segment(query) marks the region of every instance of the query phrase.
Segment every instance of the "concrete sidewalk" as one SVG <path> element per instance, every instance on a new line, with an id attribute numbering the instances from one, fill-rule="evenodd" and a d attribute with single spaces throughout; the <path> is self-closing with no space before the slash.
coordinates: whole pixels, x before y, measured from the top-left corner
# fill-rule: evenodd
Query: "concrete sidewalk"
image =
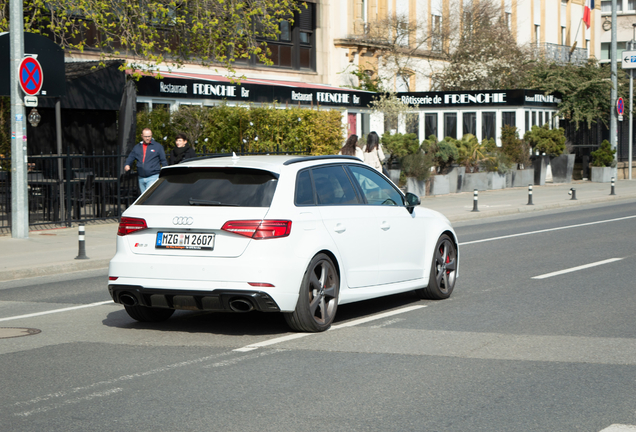
<path id="1" fill-rule="evenodd" d="M 115 252 L 118 223 L 97 223 L 85 225 L 85 239 L 86 254 L 90 259 L 81 260 L 75 259 L 79 252 L 78 227 L 31 231 L 28 239 L 14 239 L 9 235 L 0 236 L 0 281 L 94 269 L 106 269 Z M 463 193 L 423 198 L 422 205 L 441 212 L 452 222 L 570 207 L 596 203 L 636 200 L 636 181 L 621 180 L 616 183 L 615 196 L 610 195 L 611 187 L 609 183 L 574 182 L 567 184 L 551 184 L 533 187 L 533 205 L 528 205 L 528 188 L 520 188 L 485 191 L 479 192 L 478 206 L 479 212 L 473 212 L 473 193 Z M 572 200 L 567 191 L 575 187 L 577 200 Z"/>

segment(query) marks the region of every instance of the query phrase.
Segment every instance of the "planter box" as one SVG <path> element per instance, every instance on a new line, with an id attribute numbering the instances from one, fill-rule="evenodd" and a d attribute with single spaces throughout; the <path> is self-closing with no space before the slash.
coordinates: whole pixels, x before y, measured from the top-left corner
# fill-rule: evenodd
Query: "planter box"
<path id="1" fill-rule="evenodd" d="M 449 175 L 449 187 L 450 193 L 456 193 L 461 192 L 463 179 L 464 177 L 466 168 L 464 167 L 454 166 L 451 170 L 448 175 Z"/>
<path id="2" fill-rule="evenodd" d="M 512 183 L 511 187 L 526 187 L 531 184 L 534 184 L 534 168 L 529 168 L 520 170 L 519 169 L 511 171 L 512 177 Z"/>
<path id="3" fill-rule="evenodd" d="M 420 181 L 413 177 L 407 177 L 406 187 L 406 191 L 412 193 L 416 195 L 422 199 L 426 196 L 426 190 L 427 180 Z"/>
<path id="4" fill-rule="evenodd" d="M 591 182 L 601 182 L 606 183 L 611 182 L 611 178 L 615 176 L 615 168 L 609 167 L 591 167 Z"/>
<path id="5" fill-rule="evenodd" d="M 546 176 L 549 163 L 549 156 L 538 156 L 533 160 L 534 176 L 534 185 L 545 185 L 546 180 Z"/>
<path id="6" fill-rule="evenodd" d="M 450 185 L 450 180 L 451 174 L 442 175 L 434 175 L 429 178 L 430 188 L 430 195 L 438 195 L 449 194 L 451 190 Z"/>
<path id="7" fill-rule="evenodd" d="M 488 190 L 488 172 L 478 172 L 476 173 L 465 173 L 462 184 L 461 192 L 473 192 L 475 189 L 485 191 L 483 190 Z"/>
<path id="8" fill-rule="evenodd" d="M 553 183 L 571 183 L 574 166 L 575 154 L 563 154 L 550 160 Z"/>
<path id="9" fill-rule="evenodd" d="M 401 169 L 388 169 L 389 175 L 389 177 L 394 184 L 397 185 L 398 185 L 400 177 L 401 171 Z"/>
<path id="10" fill-rule="evenodd" d="M 506 174 L 501 174 L 497 172 L 487 172 L 488 184 L 488 189 L 493 190 L 504 189 L 506 186 Z"/>

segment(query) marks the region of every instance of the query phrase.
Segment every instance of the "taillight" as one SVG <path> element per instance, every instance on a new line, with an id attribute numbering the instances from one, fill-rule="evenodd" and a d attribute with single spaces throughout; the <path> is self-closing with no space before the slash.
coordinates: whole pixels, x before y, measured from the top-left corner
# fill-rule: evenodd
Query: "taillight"
<path id="1" fill-rule="evenodd" d="M 229 221 L 225 223 L 221 229 L 230 232 L 255 239 L 261 239 L 278 238 L 288 236 L 291 230 L 291 221 L 283 220 L 244 220 L 240 221 Z"/>
<path id="2" fill-rule="evenodd" d="M 110 276 L 108 277 L 109 281 L 114 281 L 118 279 L 118 277 Z"/>
<path id="3" fill-rule="evenodd" d="M 120 236 L 124 236 L 137 231 L 146 229 L 148 228 L 145 220 L 140 218 L 122 217 L 120 220 L 119 226 L 117 234 Z"/>

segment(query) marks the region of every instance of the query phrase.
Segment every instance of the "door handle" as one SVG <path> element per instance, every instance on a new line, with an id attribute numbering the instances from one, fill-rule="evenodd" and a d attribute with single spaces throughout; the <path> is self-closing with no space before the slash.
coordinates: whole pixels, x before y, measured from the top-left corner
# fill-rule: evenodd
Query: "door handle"
<path id="1" fill-rule="evenodd" d="M 341 233 L 346 231 L 346 226 L 340 223 L 337 223 L 334 228 L 334 231 L 338 233 Z"/>
<path id="2" fill-rule="evenodd" d="M 390 225 L 387 221 L 383 221 L 380 226 L 381 229 L 386 231 L 386 230 L 390 229 Z"/>

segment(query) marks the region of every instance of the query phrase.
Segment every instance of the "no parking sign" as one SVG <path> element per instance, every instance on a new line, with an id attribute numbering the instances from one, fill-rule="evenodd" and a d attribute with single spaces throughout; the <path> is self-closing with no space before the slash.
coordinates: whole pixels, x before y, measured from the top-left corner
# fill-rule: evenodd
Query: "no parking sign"
<path id="1" fill-rule="evenodd" d="M 18 76 L 20 85 L 23 91 L 29 96 L 33 96 L 39 93 L 43 84 L 43 71 L 39 62 L 33 57 L 26 57 L 20 62 Z"/>

